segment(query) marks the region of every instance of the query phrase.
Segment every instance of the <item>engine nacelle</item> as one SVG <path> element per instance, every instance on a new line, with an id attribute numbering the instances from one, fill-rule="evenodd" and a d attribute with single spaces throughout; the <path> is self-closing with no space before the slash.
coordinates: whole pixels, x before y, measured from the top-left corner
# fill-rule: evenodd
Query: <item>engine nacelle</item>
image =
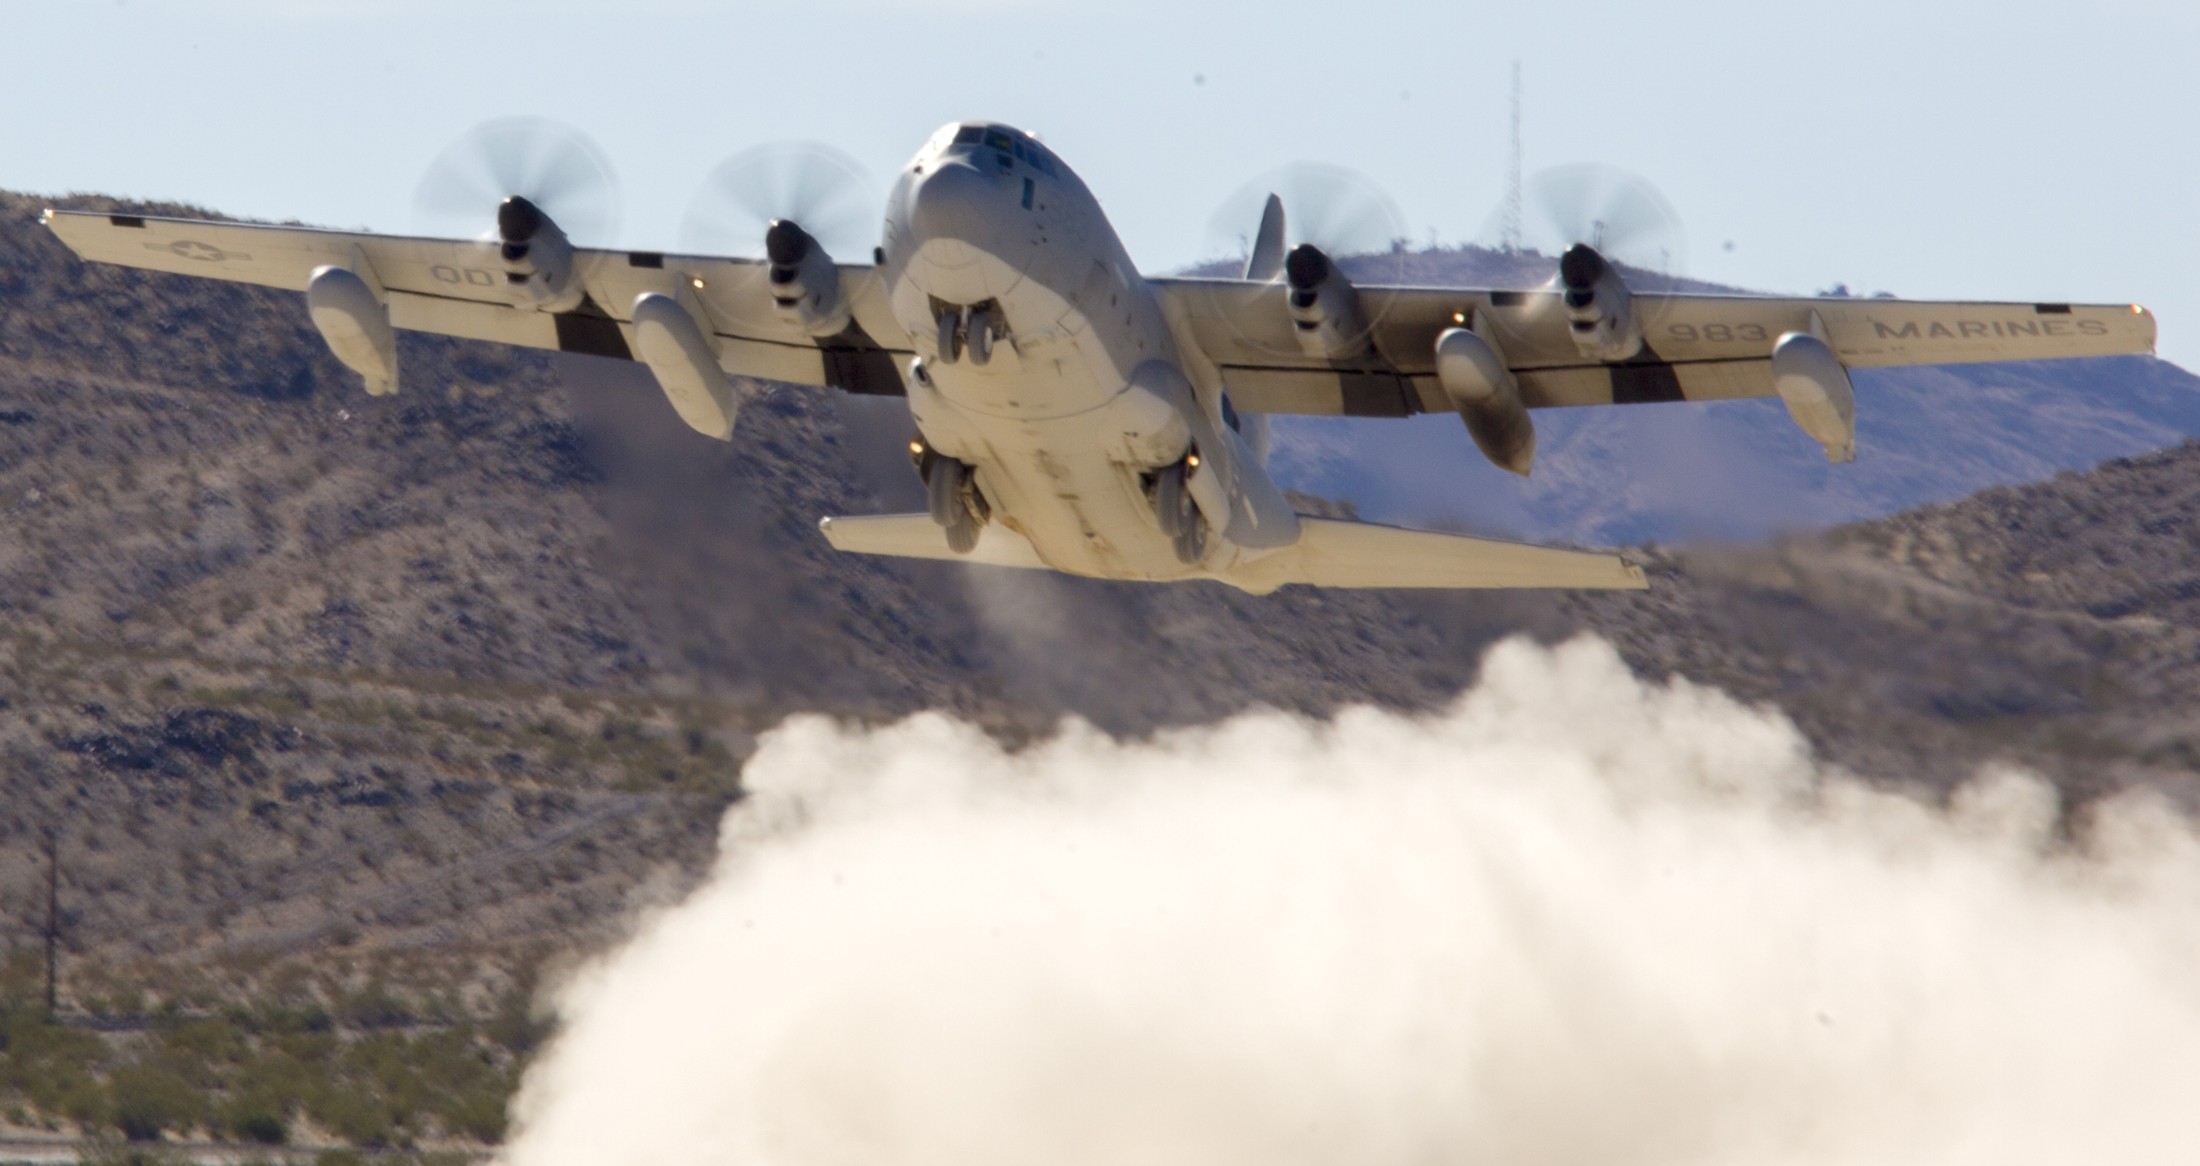
<path id="1" fill-rule="evenodd" d="M 393 328 L 384 301 L 361 275 L 343 266 L 325 265 L 312 271 L 306 290 L 310 318 L 338 360 L 363 377 L 368 394 L 379 396 L 397 392 L 398 369 Z"/>
<path id="2" fill-rule="evenodd" d="M 728 378 L 719 365 L 710 340 L 693 315 L 672 296 L 647 291 L 635 299 L 632 314 L 637 359 L 650 368 L 679 417 L 695 431 L 720 440 L 730 439 L 739 407 Z"/>
<path id="3" fill-rule="evenodd" d="M 1606 362 L 1627 361 L 1643 349 L 1643 337 L 1630 292 L 1617 271 L 1593 248 L 1578 243 L 1561 255 L 1559 275 L 1570 332 L 1583 357 Z"/>
<path id="4" fill-rule="evenodd" d="M 1478 333 L 1456 326 L 1441 333 L 1435 344 L 1435 365 L 1438 382 L 1462 418 L 1480 450 L 1495 466 L 1526 477 L 1531 471 L 1537 439 L 1533 423 L 1519 395 L 1516 380 L 1494 348 Z"/>
<path id="5" fill-rule="evenodd" d="M 771 295 L 781 316 L 816 338 L 838 335 L 850 325 L 851 311 L 841 292 L 838 268 L 824 248 L 807 232 L 791 220 L 773 220 L 765 233 Z"/>
<path id="6" fill-rule="evenodd" d="M 1824 341 L 1807 332 L 1784 333 L 1775 344 L 1771 364 L 1775 387 L 1797 426 L 1823 446 L 1829 463 L 1846 463 L 1855 459 L 1855 415 L 1852 383 L 1844 365 Z"/>
<path id="7" fill-rule="evenodd" d="M 563 231 L 540 208 L 525 198 L 512 196 L 499 205 L 497 221 L 500 240 L 499 257 L 506 273 L 507 285 L 527 303 L 544 311 L 561 312 L 577 308 L 586 294 L 574 272 L 574 249 Z"/>
<path id="8" fill-rule="evenodd" d="M 1359 355 L 1367 346 L 1367 330 L 1355 288 L 1324 252 L 1310 244 L 1301 243 L 1287 254 L 1283 264 L 1288 293 L 1288 308 L 1298 340 L 1308 356 L 1320 359 L 1335 359 Z"/>

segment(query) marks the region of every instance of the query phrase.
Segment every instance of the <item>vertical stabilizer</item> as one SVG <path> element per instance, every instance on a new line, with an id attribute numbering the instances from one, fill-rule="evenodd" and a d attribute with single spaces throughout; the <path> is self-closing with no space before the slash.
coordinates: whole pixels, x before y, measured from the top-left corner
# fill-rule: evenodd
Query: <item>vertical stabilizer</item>
<path id="1" fill-rule="evenodd" d="M 1271 193 L 1266 202 L 1254 244 L 1246 263 L 1244 278 L 1249 281 L 1273 282 L 1283 274 L 1286 236 L 1284 210 L 1280 196 Z"/>

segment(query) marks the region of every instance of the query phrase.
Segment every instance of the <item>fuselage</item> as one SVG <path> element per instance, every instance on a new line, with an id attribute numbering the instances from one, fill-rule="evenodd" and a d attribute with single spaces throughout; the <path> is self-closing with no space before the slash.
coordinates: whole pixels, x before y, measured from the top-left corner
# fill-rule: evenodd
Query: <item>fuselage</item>
<path id="1" fill-rule="evenodd" d="M 1296 540 L 1295 521 L 1236 432 L 1218 381 L 1190 369 L 1158 298 L 1140 276 L 1096 199 L 1074 172 L 1037 141 L 1008 127 L 968 122 L 941 129 L 898 176 L 889 199 L 882 237 L 883 272 L 895 314 L 917 354 L 904 369 L 912 412 L 925 444 L 968 465 L 994 520 L 1023 536 L 1050 567 L 1082 575 L 1163 580 L 1212 573 L 1239 557 Z M 1189 489 L 1212 533 L 1199 560 L 1185 564 L 1155 515 L 1153 474 L 1190 459 Z M 942 316 L 984 321 L 993 341 L 983 362 L 941 331 Z"/>

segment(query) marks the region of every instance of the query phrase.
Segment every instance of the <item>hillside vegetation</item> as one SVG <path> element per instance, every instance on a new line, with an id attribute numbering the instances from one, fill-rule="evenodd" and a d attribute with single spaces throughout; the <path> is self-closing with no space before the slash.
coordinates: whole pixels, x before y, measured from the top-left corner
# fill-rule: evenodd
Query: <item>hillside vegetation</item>
<path id="1" fill-rule="evenodd" d="M 538 978 L 619 937 L 640 908 L 676 896 L 702 874 L 756 735 L 798 709 L 872 722 L 942 708 L 1016 742 L 1074 715 L 1129 735 L 1269 706 L 1321 717 L 1353 703 L 1431 709 L 1472 682 L 1482 650 L 1501 636 L 1605 635 L 1643 673 L 1684 676 L 1787 711 L 1827 756 L 1876 780 L 1940 791 L 1992 760 L 2039 768 L 2079 806 L 2107 790 L 2144 782 L 2189 799 L 2200 785 L 2200 446 L 2187 445 L 1849 527 L 1750 548 L 1652 550 L 1649 594 L 1236 593 L 1208 584 L 1157 587 L 836 556 L 814 531 L 819 515 L 914 508 L 900 405 L 760 384 L 730 445 L 689 434 L 636 367 L 405 335 L 405 393 L 369 400 L 320 346 L 295 295 L 80 265 L 34 221 L 41 201 L 0 195 L 0 908 L 11 925 L 0 1114 L 17 1126 L 252 1137 L 434 1147 L 484 1142 L 531 1041 L 525 1004 Z M 49 829 L 61 837 L 62 1021 L 45 1017 L 36 979 Z M 2163 376 L 2150 363 L 2068 365 L 2074 377 Z M 1551 450 L 1551 473 L 1595 476 L 1597 461 Z M 328 1108 L 336 1095 L 378 1098 L 365 1118 Z M 124 1119 L 142 1094 L 158 1119 Z"/>

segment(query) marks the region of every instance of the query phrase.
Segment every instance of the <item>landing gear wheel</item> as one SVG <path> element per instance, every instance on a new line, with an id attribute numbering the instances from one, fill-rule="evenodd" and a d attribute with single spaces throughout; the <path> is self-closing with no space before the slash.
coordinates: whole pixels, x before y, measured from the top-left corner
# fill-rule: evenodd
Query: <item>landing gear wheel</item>
<path id="1" fill-rule="evenodd" d="M 965 327 L 967 352 L 972 365 L 982 367 L 989 363 L 993 341 L 991 312 L 982 308 L 969 310 Z"/>
<path id="2" fill-rule="evenodd" d="M 1180 537 L 1187 524 L 1196 516 L 1196 508 L 1187 488 L 1187 466 L 1183 461 L 1158 470 L 1155 477 L 1154 503 L 1157 522 L 1162 533 L 1172 538 Z"/>
<path id="3" fill-rule="evenodd" d="M 940 363 L 953 364 L 959 359 L 962 348 L 962 309 L 949 309 L 940 313 L 937 318 L 937 344 Z"/>
<path id="4" fill-rule="evenodd" d="M 1186 565 L 1195 565 L 1203 559 L 1207 546 L 1208 527 L 1203 516 L 1195 512 L 1181 531 L 1174 536 L 1173 549 L 1179 562 Z"/>
<path id="5" fill-rule="evenodd" d="M 942 528 L 950 549 L 959 554 L 967 554 L 977 545 L 981 526 L 967 498 L 971 486 L 970 467 L 953 458 L 935 455 L 925 471 L 930 515 Z"/>
<path id="6" fill-rule="evenodd" d="M 961 490 L 968 471 L 966 465 L 953 458 L 933 453 L 928 456 L 921 468 L 926 483 L 930 516 L 938 524 L 944 527 L 951 524 L 957 511 L 964 509 L 961 499 Z"/>
<path id="7" fill-rule="evenodd" d="M 965 510 L 959 520 L 955 523 L 943 528 L 948 546 L 954 553 L 967 555 L 976 548 L 980 536 L 980 528 L 974 516 Z"/>

